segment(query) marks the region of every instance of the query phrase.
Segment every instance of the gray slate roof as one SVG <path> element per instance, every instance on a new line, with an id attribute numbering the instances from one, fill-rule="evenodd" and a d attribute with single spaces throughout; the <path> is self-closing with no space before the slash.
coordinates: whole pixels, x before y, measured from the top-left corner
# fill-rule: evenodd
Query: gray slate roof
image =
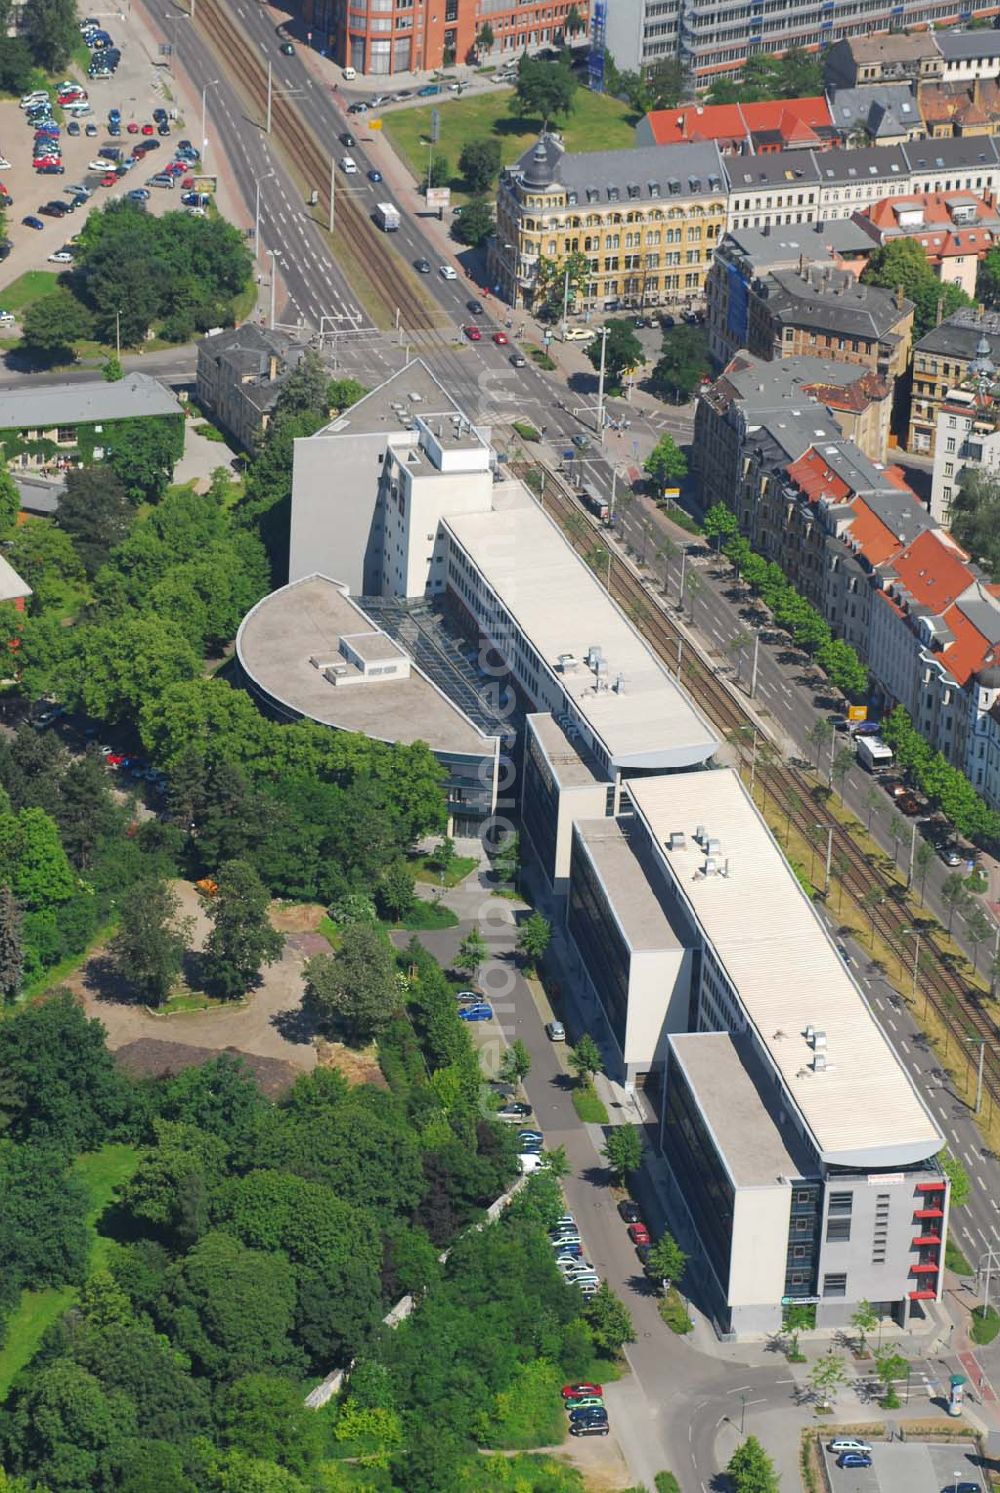
<path id="1" fill-rule="evenodd" d="M 272 355 L 284 360 L 292 344 L 291 339 L 283 334 L 261 327 L 253 322 L 245 322 L 240 326 L 215 333 L 202 339 L 198 346 L 199 356 L 207 356 L 217 363 L 224 358 L 230 367 L 248 372 L 266 372 L 268 360 Z"/>
<path id="2" fill-rule="evenodd" d="M 843 183 L 853 184 L 859 181 L 887 180 L 892 181 L 905 180 L 909 173 L 909 167 L 901 146 L 874 146 L 854 149 L 845 149 L 824 153 L 816 157 L 821 180 L 824 184 Z"/>
<path id="3" fill-rule="evenodd" d="M 847 132 L 860 125 L 866 126 L 876 138 L 889 136 L 915 128 L 922 130 L 922 121 L 913 91 L 909 84 L 899 83 L 856 88 L 842 88 L 829 91 L 828 99 L 833 119 L 840 130 Z"/>
<path id="4" fill-rule="evenodd" d="M 938 326 L 930 330 L 915 346 L 917 351 L 970 359 L 974 356 L 980 338 L 985 336 L 990 344 L 990 354 L 995 362 L 1000 362 L 1000 312 L 986 311 L 980 314 L 975 307 L 964 307 L 955 312 Z"/>
<path id="5" fill-rule="evenodd" d="M 108 382 L 99 377 L 89 381 L 50 385 L 20 385 L 4 391 L 0 399 L 0 429 L 48 428 L 61 425 L 68 426 L 146 416 L 181 415 L 182 409 L 176 397 L 156 379 L 140 373 L 131 373 L 117 382 Z"/>
<path id="6" fill-rule="evenodd" d="M 804 392 L 804 386 L 816 384 L 848 389 L 870 371 L 860 365 L 834 362 L 826 359 L 805 356 L 773 361 L 768 361 L 741 350 L 719 376 L 736 391 L 749 422 L 765 411 L 780 407 L 788 402 L 800 402 L 803 408 L 819 408 L 814 396 Z"/>
<path id="7" fill-rule="evenodd" d="M 11 474 L 19 492 L 22 509 L 31 513 L 54 514 L 58 509 L 61 498 L 65 490 L 65 480 L 52 481 L 27 472 L 12 471 Z"/>
<path id="8" fill-rule="evenodd" d="M 775 152 L 753 157 L 724 157 L 724 164 L 731 188 L 735 193 L 764 187 L 793 187 L 799 183 L 814 184 L 820 180 L 816 162 L 816 152 L 796 150 Z M 842 152 L 831 152 L 832 156 Z"/>
<path id="9" fill-rule="evenodd" d="M 1000 57 L 1000 34 L 996 30 L 988 29 L 964 32 L 948 27 L 936 31 L 935 35 L 940 53 L 947 60 L 973 60 L 979 58 Z"/>
<path id="10" fill-rule="evenodd" d="M 970 136 L 914 140 L 899 147 L 908 162 L 911 171 L 923 173 L 929 171 L 955 169 L 974 169 L 986 166 L 996 167 L 1000 162 L 994 136 Z"/>
<path id="11" fill-rule="evenodd" d="M 667 199 L 671 196 L 716 195 L 726 190 L 723 162 L 716 142 L 687 143 L 673 146 L 646 146 L 620 150 L 568 153 L 557 138 L 547 133 L 519 159 L 512 171 L 529 185 L 546 186 L 558 183 L 577 195 L 579 205 L 587 205 L 588 192 L 597 194 L 588 200 L 603 204 L 612 201 Z"/>
<path id="12" fill-rule="evenodd" d="M 813 327 L 836 335 L 879 339 L 887 337 L 900 318 L 912 309 L 912 303 L 905 300 L 898 306 L 893 292 L 883 288 L 861 284 L 849 270 L 841 270 L 831 265 L 806 266 L 803 274 L 797 268 L 776 270 L 766 277 L 764 284 L 768 309 L 779 322 Z"/>

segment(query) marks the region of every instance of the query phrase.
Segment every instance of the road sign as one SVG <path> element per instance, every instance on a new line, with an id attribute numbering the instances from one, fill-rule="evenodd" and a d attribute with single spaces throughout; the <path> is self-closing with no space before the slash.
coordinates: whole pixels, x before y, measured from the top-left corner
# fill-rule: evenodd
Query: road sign
<path id="1" fill-rule="evenodd" d="M 664 488 L 664 496 L 668 498 L 679 499 L 681 492 L 680 487 Z"/>
<path id="2" fill-rule="evenodd" d="M 426 191 L 426 202 L 429 209 L 440 211 L 448 209 L 450 205 L 450 187 L 429 187 Z"/>
<path id="3" fill-rule="evenodd" d="M 366 122 L 366 127 L 374 131 L 382 130 L 382 121 L 379 119 L 372 119 L 367 121 Z"/>
<path id="4" fill-rule="evenodd" d="M 867 720 L 868 713 L 868 709 L 866 705 L 849 705 L 847 713 L 847 717 L 850 722 L 863 722 Z"/>
<path id="5" fill-rule="evenodd" d="M 441 121 L 440 110 L 434 107 L 431 113 L 431 142 L 437 144 L 440 138 Z"/>
<path id="6" fill-rule="evenodd" d="M 790 1306 L 807 1305 L 814 1305 L 819 1304 L 822 1298 L 815 1296 L 798 1296 L 796 1297 L 784 1296 L 781 1299 L 781 1305 L 786 1307 Z"/>

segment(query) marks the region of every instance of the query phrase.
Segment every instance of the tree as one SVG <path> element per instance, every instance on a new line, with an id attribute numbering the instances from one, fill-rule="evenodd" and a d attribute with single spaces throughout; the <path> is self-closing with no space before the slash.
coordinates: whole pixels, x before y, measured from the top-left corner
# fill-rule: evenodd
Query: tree
<path id="1" fill-rule="evenodd" d="M 499 1071 L 500 1076 L 503 1081 L 513 1084 L 521 1082 L 526 1078 L 531 1068 L 531 1057 L 525 1044 L 520 1038 L 516 1038 L 504 1054 L 501 1060 Z"/>
<path id="2" fill-rule="evenodd" d="M 659 1240 L 652 1247 L 643 1268 L 650 1279 L 663 1281 L 665 1290 L 669 1288 L 670 1284 L 683 1275 L 688 1257 L 669 1231 L 664 1231 Z"/>
<path id="3" fill-rule="evenodd" d="M 416 900 L 414 875 L 408 864 L 400 859 L 392 863 L 383 871 L 376 889 L 376 895 L 381 910 L 393 922 L 402 922 L 412 909 Z"/>
<path id="4" fill-rule="evenodd" d="M 834 729 L 829 720 L 823 716 L 818 716 L 807 733 L 807 738 L 814 751 L 814 760 L 817 771 L 819 771 L 821 758 L 834 739 Z"/>
<path id="5" fill-rule="evenodd" d="M 108 430 L 108 462 L 122 481 L 131 502 L 158 502 L 172 477 L 174 466 L 183 453 L 184 433 L 182 415 L 128 419 L 118 422 Z"/>
<path id="6" fill-rule="evenodd" d="M 716 542 L 715 546 L 717 551 L 721 551 L 725 542 L 739 533 L 739 525 L 736 516 L 725 503 L 717 502 L 706 512 L 703 524 L 703 530 L 707 538 Z"/>
<path id="7" fill-rule="evenodd" d="M 543 958 L 551 940 L 552 932 L 551 922 L 538 911 L 533 911 L 520 927 L 517 942 L 517 950 L 524 958 L 529 971 L 535 969 Z"/>
<path id="8" fill-rule="evenodd" d="M 614 1127 L 609 1133 L 603 1148 L 603 1154 L 614 1179 L 619 1186 L 624 1184 L 629 1173 L 639 1169 L 643 1159 L 643 1148 L 641 1134 L 637 1126 L 629 1124 Z"/>
<path id="9" fill-rule="evenodd" d="M 356 403 L 370 391 L 355 378 L 345 377 L 330 380 L 327 386 L 326 403 L 329 409 L 342 412 Z"/>
<path id="10" fill-rule="evenodd" d="M 451 838 L 446 836 L 441 839 L 427 858 L 427 863 L 430 868 L 439 872 L 442 883 L 446 882 L 450 873 L 458 859 L 454 842 Z"/>
<path id="11" fill-rule="evenodd" d="M 473 197 L 487 193 L 495 182 L 501 167 L 501 148 L 499 139 L 488 137 L 483 139 L 469 141 L 463 146 L 459 158 L 459 168 L 469 192 Z"/>
<path id="12" fill-rule="evenodd" d="M 14 529 L 20 509 L 20 494 L 14 479 L 7 470 L 3 469 L 0 473 L 0 539 L 5 538 Z"/>
<path id="13" fill-rule="evenodd" d="M 0 861 L 10 878 L 9 886 L 14 896 L 27 913 L 38 912 L 69 901 L 77 886 L 54 821 L 41 808 L 25 807 L 16 814 L 4 813 L 0 807 Z"/>
<path id="14" fill-rule="evenodd" d="M 102 378 L 108 383 L 120 381 L 124 378 L 124 369 L 118 357 L 113 354 L 107 358 L 102 366 Z"/>
<path id="15" fill-rule="evenodd" d="M 4 93 L 21 94 L 28 90 L 34 81 L 33 72 L 34 65 L 31 52 L 25 39 L 21 37 L 11 37 L 7 34 L 12 8 L 6 1 L 0 9 L 1 32 L 0 41 L 0 88 Z"/>
<path id="16" fill-rule="evenodd" d="M 581 252 L 575 251 L 562 260 L 550 259 L 543 255 L 539 256 L 534 289 L 537 314 L 541 320 L 553 320 L 562 316 L 565 308 L 568 314 L 576 309 L 578 296 L 584 291 L 591 277 L 589 259 Z"/>
<path id="17" fill-rule="evenodd" d="M 0 1005 L 13 1000 L 20 990 L 24 964 L 22 939 L 23 921 L 20 907 L 8 885 L 0 885 Z"/>
<path id="18" fill-rule="evenodd" d="M 453 223 L 452 235 L 460 242 L 473 247 L 479 247 L 494 231 L 494 223 L 492 206 L 484 196 L 473 196 L 465 205 L 461 214 Z"/>
<path id="19" fill-rule="evenodd" d="M 460 944 L 454 966 L 462 972 L 468 973 L 473 980 L 477 979 L 479 971 L 489 952 L 488 947 L 478 928 L 473 928 Z"/>
<path id="20" fill-rule="evenodd" d="M 883 1387 L 882 1407 L 886 1409 L 896 1409 L 901 1404 L 895 1387 L 895 1381 L 908 1376 L 909 1366 L 907 1359 L 895 1349 L 888 1345 L 875 1353 L 876 1373 Z"/>
<path id="21" fill-rule="evenodd" d="M 994 581 L 1000 577 L 1000 482 L 991 472 L 971 465 L 962 468 L 958 489 L 953 500 L 949 517 L 951 529 L 959 543 L 980 563 L 988 568 Z M 990 255 L 1000 259 L 1000 250 L 992 250 Z"/>
<path id="22" fill-rule="evenodd" d="M 645 361 L 645 354 L 641 343 L 631 323 L 623 319 L 611 319 L 606 324 L 607 337 L 595 336 L 586 346 L 585 353 L 595 370 L 600 368 L 603 357 L 606 381 L 610 389 L 620 389 L 625 375 L 639 368 Z"/>
<path id="23" fill-rule="evenodd" d="M 735 1493 L 778 1493 L 779 1477 L 772 1462 L 755 1436 L 751 1435 L 737 1448 L 726 1468 L 727 1477 Z"/>
<path id="24" fill-rule="evenodd" d="M 635 1330 L 630 1314 L 625 1306 L 612 1291 L 606 1282 L 601 1282 L 597 1292 L 591 1297 L 584 1310 L 584 1316 L 590 1328 L 594 1343 L 598 1350 L 611 1358 L 617 1357 L 625 1345 L 635 1341 Z"/>
<path id="25" fill-rule="evenodd" d="M 599 1047 L 593 1037 L 585 1032 L 569 1055 L 569 1065 L 576 1074 L 582 1085 L 586 1086 L 591 1082 L 595 1074 L 603 1069 L 603 1063 Z"/>
<path id="26" fill-rule="evenodd" d="M 924 896 L 926 873 L 934 858 L 934 847 L 929 841 L 921 839 L 916 848 L 914 859 L 916 871 L 919 877 L 920 893 L 922 903 Z"/>
<path id="27" fill-rule="evenodd" d="M 269 924 L 269 895 L 252 865 L 242 860 L 230 860 L 220 867 L 217 873 L 218 891 L 208 904 L 207 913 L 213 926 L 205 946 L 204 962 L 209 985 L 226 999 L 244 994 L 259 982 L 262 965 L 274 963 L 281 955 L 285 939 Z"/>
<path id="28" fill-rule="evenodd" d="M 448 158 L 442 151 L 435 154 L 428 164 L 427 187 L 447 186 L 451 180 L 452 168 Z"/>
<path id="29" fill-rule="evenodd" d="M 966 933 L 972 948 L 974 969 L 978 972 L 978 949 L 994 933 L 995 925 L 978 904 L 974 903 L 965 916 Z"/>
<path id="30" fill-rule="evenodd" d="M 949 909 L 947 932 L 951 935 L 955 913 L 964 911 L 970 903 L 971 898 L 963 876 L 960 872 L 953 872 L 946 877 L 942 886 L 941 893 L 942 897 Z"/>
<path id="31" fill-rule="evenodd" d="M 118 930 L 110 945 L 111 958 L 119 978 L 139 991 L 145 1000 L 154 1005 L 160 1005 L 166 1000 L 182 968 L 184 956 L 194 930 L 193 919 L 179 919 L 180 900 L 165 882 L 143 882 L 126 889 L 120 901 Z"/>
<path id="32" fill-rule="evenodd" d="M 668 485 L 673 485 L 685 476 L 688 469 L 687 460 L 671 436 L 663 435 L 644 462 L 644 470 L 650 476 L 661 496 Z"/>
<path id="33" fill-rule="evenodd" d="M 815 1328 L 815 1306 L 801 1304 L 793 1304 L 784 1310 L 784 1327 L 789 1332 L 788 1356 L 791 1361 L 800 1361 L 799 1348 L 799 1334 L 803 1331 Z"/>
<path id="34" fill-rule="evenodd" d="M 971 298 L 957 285 L 943 282 L 937 278 L 920 243 L 916 239 L 900 238 L 885 245 L 871 256 L 862 275 L 863 282 L 892 290 L 901 289 L 904 295 L 914 306 L 914 336 L 924 336 L 937 322 L 939 304 L 943 303 L 942 312 L 946 318 L 961 306 L 972 304 Z"/>
<path id="35" fill-rule="evenodd" d="M 875 920 L 877 910 L 886 903 L 885 893 L 882 887 L 874 884 L 866 890 L 862 900 L 862 905 L 869 915 L 870 923 L 870 941 L 874 948 Z"/>
<path id="36" fill-rule="evenodd" d="M 306 1407 L 294 1384 L 274 1375 L 252 1374 L 223 1387 L 217 1412 L 220 1437 L 224 1445 L 236 1446 L 249 1455 L 275 1462 L 302 1474 L 322 1458 L 327 1443 L 322 1418 Z"/>
<path id="37" fill-rule="evenodd" d="M 837 782 L 842 803 L 843 804 L 846 779 L 854 765 L 855 761 L 854 753 L 848 747 L 842 747 L 834 755 L 832 766 L 832 778 Z"/>
<path id="38" fill-rule="evenodd" d="M 23 14 L 23 29 L 34 60 L 44 70 L 51 73 L 62 71 L 70 59 L 78 39 L 78 25 L 76 9 L 73 0 L 27 0 Z"/>
<path id="39" fill-rule="evenodd" d="M 866 1351 L 866 1336 L 875 1330 L 881 1320 L 881 1316 L 867 1299 L 861 1299 L 850 1317 L 851 1325 L 857 1329 L 859 1337 L 859 1353 L 864 1355 Z"/>
<path id="40" fill-rule="evenodd" d="M 938 1154 L 937 1159 L 950 1184 L 950 1205 L 955 1208 L 963 1207 L 967 1204 L 971 1195 L 971 1186 L 968 1174 L 962 1163 L 947 1150 Z"/>
<path id="41" fill-rule="evenodd" d="M 71 1493 L 108 1484 L 107 1475 L 136 1433 L 135 1403 L 125 1394 L 106 1394 L 96 1376 L 66 1358 L 57 1358 L 30 1377 L 14 1401 L 7 1438 L 11 1470 L 28 1470 L 54 1493 Z"/>
<path id="42" fill-rule="evenodd" d="M 564 29 L 567 35 L 572 37 L 586 31 L 586 24 L 576 4 L 571 3 L 566 13 L 564 21 Z"/>
<path id="43" fill-rule="evenodd" d="M 815 1363 L 808 1377 L 809 1384 L 825 1406 L 829 1405 L 837 1390 L 846 1380 L 847 1376 L 843 1358 L 830 1350 Z"/>
<path id="44" fill-rule="evenodd" d="M 22 340 L 27 347 L 41 352 L 55 355 L 65 360 L 71 358 L 76 343 L 92 335 L 93 323 L 89 311 L 67 290 L 61 287 L 35 301 L 27 308 L 22 323 Z"/>
<path id="45" fill-rule="evenodd" d="M 330 382 L 328 370 L 314 350 L 309 348 L 299 361 L 284 377 L 275 407 L 275 419 L 308 413 L 312 413 L 324 419 L 328 417 L 330 406 L 328 396 Z"/>
<path id="46" fill-rule="evenodd" d="M 112 550 L 127 538 L 134 516 L 123 485 L 111 468 L 99 466 L 70 468 L 55 521 L 58 527 L 70 537 L 89 577 L 93 578 Z"/>
<path id="47" fill-rule="evenodd" d="M 701 328 L 682 324 L 666 331 L 663 337 L 660 356 L 653 368 L 650 378 L 650 386 L 655 393 L 675 403 L 682 403 L 690 399 L 711 366 L 706 332 Z"/>
<path id="48" fill-rule="evenodd" d="M 516 831 L 509 832 L 496 849 L 493 859 L 493 871 L 499 883 L 507 885 L 516 885 L 520 873 L 521 859 L 519 836 Z"/>
<path id="49" fill-rule="evenodd" d="M 492 49 L 495 39 L 493 29 L 488 21 L 484 21 L 480 26 L 477 32 L 475 42 L 476 49 L 480 51 L 488 52 Z"/>
<path id="50" fill-rule="evenodd" d="M 366 924 L 354 924 L 343 929 L 339 948 L 333 956 L 318 955 L 309 960 L 305 968 L 307 990 L 331 1028 L 343 1033 L 349 1044 L 363 1045 L 385 1028 L 398 1008 L 399 995 L 392 949 L 379 929 Z"/>
<path id="51" fill-rule="evenodd" d="M 541 59 L 532 59 L 525 55 L 521 60 L 515 94 L 511 101 L 511 111 L 541 119 L 543 130 L 547 131 L 550 123 L 556 116 L 565 117 L 572 111 L 578 84 L 576 77 L 570 66 L 561 62 L 555 65 Z"/>

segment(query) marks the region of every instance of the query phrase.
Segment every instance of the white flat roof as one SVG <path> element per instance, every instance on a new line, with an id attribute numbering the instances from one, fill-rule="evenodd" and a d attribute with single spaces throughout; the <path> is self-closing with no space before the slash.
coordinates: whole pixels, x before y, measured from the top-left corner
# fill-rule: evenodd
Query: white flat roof
<path id="1" fill-rule="evenodd" d="M 554 672 L 560 655 L 574 655 L 578 667 L 555 677 L 620 768 L 685 767 L 707 760 L 719 746 L 714 731 L 603 588 L 601 582 L 519 481 L 496 486 L 491 512 L 449 516 L 442 521 L 512 615 L 524 637 Z M 583 660 L 592 645 L 599 645 L 607 662 L 607 688 L 595 692 L 595 675 Z M 620 674 L 624 682 L 621 693 L 611 688 Z"/>
<path id="2" fill-rule="evenodd" d="M 940 1150 L 944 1140 L 781 851 L 733 769 L 629 781 L 633 803 L 661 848 L 675 831 L 685 832 L 684 850 L 662 850 L 663 859 L 737 991 L 751 1023 L 827 1164 L 863 1168 L 904 1166 L 924 1159 Z M 718 866 L 729 862 L 729 874 L 704 874 L 705 852 L 693 837 L 698 826 L 719 843 Z M 826 1033 L 825 1071 L 813 1070 L 814 1051 L 804 1032 L 809 1025 Z"/>
<path id="3" fill-rule="evenodd" d="M 25 582 L 4 557 L 0 554 L 0 601 L 11 601 L 29 597 L 32 593 L 32 588 Z"/>
<path id="4" fill-rule="evenodd" d="M 336 687 L 311 661 L 312 657 L 335 658 L 341 635 L 351 639 L 366 634 L 365 648 L 391 656 L 406 656 L 388 636 L 379 651 L 371 638 L 380 630 L 340 583 L 322 575 L 312 575 L 291 583 L 265 596 L 244 618 L 236 638 L 236 655 L 248 679 L 269 699 L 292 714 L 343 730 L 361 732 L 375 739 L 406 744 L 423 740 L 432 751 L 490 757 L 496 750 L 496 738 L 487 736 L 411 661 L 409 677 L 369 680 L 350 687 Z"/>

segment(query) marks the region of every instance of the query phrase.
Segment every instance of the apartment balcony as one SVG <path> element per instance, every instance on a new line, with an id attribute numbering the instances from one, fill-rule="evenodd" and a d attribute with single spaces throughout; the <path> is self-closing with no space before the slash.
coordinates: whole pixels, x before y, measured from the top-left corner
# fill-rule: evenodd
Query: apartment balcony
<path id="1" fill-rule="evenodd" d="M 940 1247 L 942 1241 L 941 1236 L 932 1233 L 918 1236 L 911 1240 L 911 1247 L 917 1248 Z"/>
<path id="2" fill-rule="evenodd" d="M 937 1275 L 940 1267 L 938 1263 L 913 1264 L 910 1268 L 910 1274 L 915 1275 L 924 1276 Z"/>
<path id="3" fill-rule="evenodd" d="M 921 1289 L 909 1292 L 909 1299 L 913 1301 L 932 1300 L 936 1299 L 937 1294 L 936 1290 Z"/>
<path id="4" fill-rule="evenodd" d="M 941 1220 L 944 1216 L 943 1210 L 939 1208 L 914 1209 L 914 1219 L 922 1221 L 931 1220 Z"/>

